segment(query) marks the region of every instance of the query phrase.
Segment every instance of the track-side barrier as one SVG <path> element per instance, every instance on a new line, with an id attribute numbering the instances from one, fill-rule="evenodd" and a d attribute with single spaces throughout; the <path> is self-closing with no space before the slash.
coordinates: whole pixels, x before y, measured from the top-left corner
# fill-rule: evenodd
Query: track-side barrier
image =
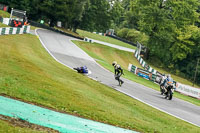
<path id="1" fill-rule="evenodd" d="M 12 27 L 0 28 L 0 35 L 4 35 L 19 34 L 23 34 L 30 33 L 30 26 L 24 26 L 21 28 L 18 27 L 14 28 Z"/>
<path id="2" fill-rule="evenodd" d="M 93 43 L 93 40 L 86 37 L 85 36 L 84 41 L 88 42 Z"/>

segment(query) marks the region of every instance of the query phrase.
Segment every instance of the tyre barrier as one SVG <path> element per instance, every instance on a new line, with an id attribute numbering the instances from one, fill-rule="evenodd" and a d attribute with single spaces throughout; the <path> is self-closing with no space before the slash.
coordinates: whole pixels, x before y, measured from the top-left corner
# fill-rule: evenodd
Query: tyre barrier
<path id="1" fill-rule="evenodd" d="M 93 43 L 93 40 L 85 37 L 84 40 L 84 41 L 88 42 Z"/>
<path id="2" fill-rule="evenodd" d="M 4 18 L 0 17 L 0 23 L 2 23 L 6 25 L 9 25 L 10 23 L 10 18 Z"/>
<path id="3" fill-rule="evenodd" d="M 24 26 L 21 28 L 18 27 L 14 28 L 12 27 L 0 28 L 0 35 L 4 35 L 19 34 L 23 34 L 30 33 L 30 26 Z"/>

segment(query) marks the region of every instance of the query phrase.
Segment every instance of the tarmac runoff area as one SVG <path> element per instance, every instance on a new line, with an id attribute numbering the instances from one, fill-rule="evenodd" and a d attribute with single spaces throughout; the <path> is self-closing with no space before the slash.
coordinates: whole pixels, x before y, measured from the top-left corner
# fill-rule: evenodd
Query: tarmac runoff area
<path id="1" fill-rule="evenodd" d="M 12 117 L 18 119 L 24 120 L 29 122 L 35 124 L 50 128 L 57 130 L 62 133 L 113 133 L 138 133 L 133 131 L 109 125 L 104 124 L 99 122 L 91 121 L 93 120 L 88 120 L 74 116 L 61 113 L 50 110 L 33 105 L 1 96 L 0 97 L 0 114 L 6 116 Z"/>

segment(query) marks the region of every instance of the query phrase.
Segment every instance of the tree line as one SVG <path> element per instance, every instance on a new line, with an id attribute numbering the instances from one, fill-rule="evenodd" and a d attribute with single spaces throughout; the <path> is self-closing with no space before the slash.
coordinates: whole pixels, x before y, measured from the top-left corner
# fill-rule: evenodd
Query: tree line
<path id="1" fill-rule="evenodd" d="M 148 36 L 148 41 L 146 41 L 145 45 L 149 50 L 148 60 L 157 63 L 157 67 L 167 67 L 169 71 L 174 73 L 189 78 L 187 79 L 193 80 L 196 66 L 197 64 L 197 58 L 200 58 L 200 23 L 200 0 L 123 0 L 124 5 L 126 5 L 125 9 L 127 10 L 124 17 L 125 17 L 122 27 L 126 27 L 130 29 L 135 29 Z M 197 78 L 198 83 L 200 83 L 200 72 Z M 197 68 L 200 70 L 200 67 Z"/>
<path id="2" fill-rule="evenodd" d="M 79 28 L 90 31 L 100 31 L 105 32 L 105 30 L 110 28 L 111 22 L 111 14 L 109 1 L 103 0 L 1 0 L 0 2 L 9 6 L 9 7 L 27 11 L 28 18 L 31 20 L 34 20 L 39 22 L 40 19 L 45 20 L 45 22 L 50 22 L 50 26 L 52 26 L 56 25 L 57 21 L 61 21 L 64 27 L 73 31 L 76 31 L 77 28 Z"/>
<path id="3" fill-rule="evenodd" d="M 149 62 L 153 62 L 159 67 L 164 67 L 176 74 L 186 77 L 191 80 L 193 79 L 197 62 L 197 58 L 200 58 L 200 0 L 19 0 L 1 0 L 1 3 L 5 4 L 11 7 L 27 11 L 29 19 L 37 21 L 42 19 L 51 23 L 51 27 L 55 25 L 57 21 L 61 21 L 64 27 L 75 32 L 78 28 L 89 31 L 93 31 L 104 32 L 108 29 L 115 29 L 117 35 L 133 42 L 139 41 L 140 42 L 147 47 L 149 52 L 147 58 Z M 200 72 L 197 75 L 197 82 L 200 83 Z M 199 66 L 197 70 L 200 70 Z"/>

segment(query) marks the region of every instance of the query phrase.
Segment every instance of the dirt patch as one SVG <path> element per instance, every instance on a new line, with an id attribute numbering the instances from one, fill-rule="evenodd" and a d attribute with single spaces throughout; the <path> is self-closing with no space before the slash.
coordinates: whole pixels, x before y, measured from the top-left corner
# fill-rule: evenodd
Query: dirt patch
<path id="1" fill-rule="evenodd" d="M 0 114 L 0 119 L 9 123 L 14 126 L 17 126 L 23 128 L 29 128 L 34 130 L 47 132 L 51 133 L 49 132 L 54 133 L 59 133 L 59 131 L 49 128 L 44 127 L 34 124 L 32 124 L 26 121 L 19 119 L 17 119 L 1 115 Z"/>

